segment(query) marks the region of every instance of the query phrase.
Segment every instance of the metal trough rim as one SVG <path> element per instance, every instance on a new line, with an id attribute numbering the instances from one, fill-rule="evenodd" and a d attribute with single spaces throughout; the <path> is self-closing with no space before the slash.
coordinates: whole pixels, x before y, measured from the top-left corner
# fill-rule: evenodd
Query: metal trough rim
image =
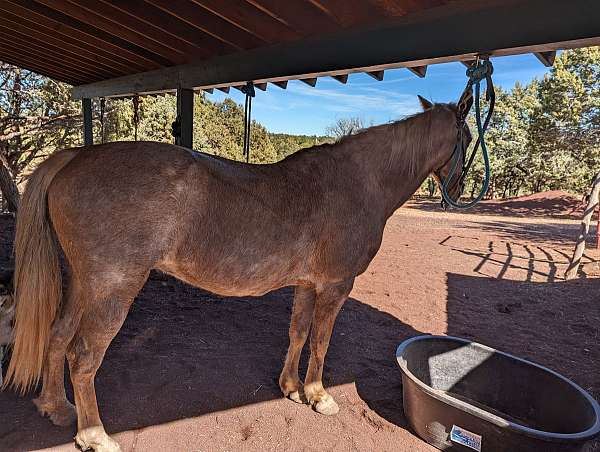
<path id="1" fill-rule="evenodd" d="M 399 345 L 396 352 L 396 358 L 403 373 L 430 396 L 453 407 L 466 412 L 474 416 L 501 427 L 535 438 L 551 441 L 561 442 L 570 441 L 584 441 L 592 438 L 600 432 L 600 405 L 590 394 L 578 385 L 555 371 L 530 361 L 476 342 L 454 336 L 436 335 L 421 335 L 406 340 Z M 589 428 L 581 432 L 571 433 L 556 433 L 531 428 L 510 421 L 455 398 L 442 391 L 436 390 L 426 384 L 409 371 L 403 357 L 404 351 L 414 343 L 426 340 L 441 340 L 457 342 L 478 347 L 484 350 L 496 353 L 517 361 L 536 367 L 569 384 L 585 398 L 592 408 L 595 414 L 595 423 Z"/>

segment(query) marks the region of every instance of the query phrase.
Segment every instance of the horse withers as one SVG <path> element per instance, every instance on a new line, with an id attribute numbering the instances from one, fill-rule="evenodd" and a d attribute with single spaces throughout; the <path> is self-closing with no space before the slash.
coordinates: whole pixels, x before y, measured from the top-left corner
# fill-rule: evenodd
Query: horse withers
<path id="1" fill-rule="evenodd" d="M 40 165 L 30 178 L 18 212 L 15 245 L 15 340 L 6 381 L 23 393 L 44 382 L 35 406 L 56 424 L 66 425 L 77 419 L 76 441 L 81 448 L 105 452 L 120 451 L 119 445 L 106 434 L 98 410 L 93 380 L 108 346 L 121 327 L 133 301 L 154 268 L 193 285 L 226 296 L 260 295 L 283 286 L 296 286 L 289 332 L 289 347 L 279 382 L 283 394 L 296 402 L 307 402 L 318 412 L 329 416 L 338 412 L 338 405 L 321 384 L 324 361 L 336 316 L 351 291 L 355 277 L 363 273 L 379 249 L 386 221 L 419 187 L 431 172 L 441 181 L 448 175 L 459 131 L 464 128 L 464 111 L 473 99 L 464 97 L 458 104 L 432 104 L 422 99 L 423 112 L 398 122 L 373 127 L 333 143 L 302 150 L 280 162 L 266 165 L 249 165 L 154 142 L 119 142 L 57 152 Z M 298 374 L 299 356 L 310 333 L 310 359 L 303 385 Z M 75 399 L 75 407 L 66 399 L 63 373 L 65 355 L 68 361 Z M 62 296 L 59 246 L 63 250 L 69 268 L 67 293 Z M 460 196 L 457 188 L 450 195 Z"/>

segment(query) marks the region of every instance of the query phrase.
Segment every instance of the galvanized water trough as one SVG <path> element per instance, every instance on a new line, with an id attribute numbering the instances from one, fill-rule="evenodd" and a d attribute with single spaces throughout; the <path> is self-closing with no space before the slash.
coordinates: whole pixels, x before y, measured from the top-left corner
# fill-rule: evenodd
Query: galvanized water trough
<path id="1" fill-rule="evenodd" d="M 404 412 L 411 426 L 420 437 L 439 449 L 449 451 L 518 452 L 562 452 L 583 451 L 587 442 L 600 432 L 600 408 L 597 402 L 579 386 L 550 369 L 483 345 L 459 338 L 444 336 L 419 336 L 403 342 L 397 349 L 397 359 L 402 371 Z"/>

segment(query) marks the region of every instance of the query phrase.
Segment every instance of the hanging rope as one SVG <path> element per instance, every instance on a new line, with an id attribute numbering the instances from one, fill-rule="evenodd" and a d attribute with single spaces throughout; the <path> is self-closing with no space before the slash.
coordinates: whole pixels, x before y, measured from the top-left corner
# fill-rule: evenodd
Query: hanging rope
<path id="1" fill-rule="evenodd" d="M 254 86 L 252 82 L 247 82 L 247 84 L 240 89 L 245 95 L 245 104 L 244 127 L 243 150 L 243 154 L 246 158 L 246 162 L 249 162 L 250 152 L 251 113 L 252 105 L 252 98 L 255 97 L 255 91 Z"/>
<path id="2" fill-rule="evenodd" d="M 104 143 L 105 137 L 104 121 L 105 111 L 105 102 L 106 100 L 103 96 L 100 100 L 100 113 L 101 139 L 101 143 Z"/>
<path id="3" fill-rule="evenodd" d="M 134 134 L 134 140 L 138 142 L 138 137 L 139 115 L 139 104 L 140 102 L 139 95 L 135 95 L 132 100 L 133 104 L 133 112 Z"/>
<path id="4" fill-rule="evenodd" d="M 490 169 L 489 156 L 484 136 L 489 124 L 494 110 L 495 102 L 495 93 L 491 77 L 493 73 L 493 68 L 492 64 L 487 57 L 480 59 L 479 56 L 474 65 L 468 68 L 466 74 L 469 79 L 464 92 L 471 91 L 475 87 L 474 101 L 475 105 L 475 115 L 478 132 L 478 137 L 472 152 L 466 164 L 465 159 L 466 148 L 464 142 L 462 128 L 459 132 L 459 139 L 453 155 L 457 153 L 459 150 L 463 153 L 462 158 L 455 158 L 451 171 L 445 179 L 442 185 L 442 194 L 443 200 L 446 204 L 456 208 L 463 209 L 470 208 L 481 200 L 488 191 L 490 179 Z M 458 181 L 462 193 L 462 188 L 464 188 L 464 181 L 470 169 L 476 154 L 480 146 L 484 164 L 484 178 L 481 189 L 477 197 L 467 203 L 462 203 L 452 200 L 448 193 L 450 187 L 450 183 L 453 179 L 461 160 L 463 165 L 461 175 Z M 487 114 L 484 122 L 482 124 L 481 113 L 480 98 L 481 82 L 485 79 L 486 83 L 486 99 L 489 103 Z"/>

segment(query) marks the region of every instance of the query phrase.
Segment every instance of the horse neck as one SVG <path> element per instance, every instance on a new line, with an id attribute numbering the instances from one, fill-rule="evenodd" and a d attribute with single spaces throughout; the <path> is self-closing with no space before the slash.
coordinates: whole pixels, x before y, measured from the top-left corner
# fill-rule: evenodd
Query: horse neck
<path id="1" fill-rule="evenodd" d="M 371 128 L 356 136 L 347 138 L 339 143 L 340 151 L 338 155 L 345 154 L 343 159 L 350 163 L 355 176 L 353 179 L 362 181 L 356 188 L 369 191 L 376 200 L 375 205 L 382 205 L 386 219 L 414 194 L 432 171 L 442 165 L 447 159 L 452 148 L 451 140 L 455 133 L 452 127 L 448 133 L 447 115 L 438 115 L 436 111 L 428 111 L 396 123 Z"/>

